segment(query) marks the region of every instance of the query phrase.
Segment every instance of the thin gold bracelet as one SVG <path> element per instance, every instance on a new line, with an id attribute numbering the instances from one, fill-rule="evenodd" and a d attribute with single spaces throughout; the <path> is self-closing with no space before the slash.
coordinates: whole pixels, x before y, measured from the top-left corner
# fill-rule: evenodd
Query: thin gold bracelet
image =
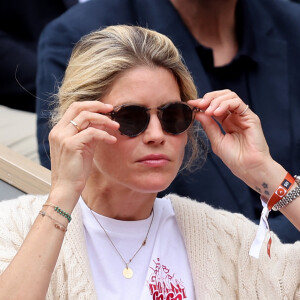
<path id="1" fill-rule="evenodd" d="M 53 218 L 44 211 L 41 210 L 39 213 L 40 215 L 44 217 L 45 216 L 49 218 L 53 221 L 54 225 L 54 227 L 64 232 L 64 234 L 67 230 L 67 227 L 58 221 Z"/>

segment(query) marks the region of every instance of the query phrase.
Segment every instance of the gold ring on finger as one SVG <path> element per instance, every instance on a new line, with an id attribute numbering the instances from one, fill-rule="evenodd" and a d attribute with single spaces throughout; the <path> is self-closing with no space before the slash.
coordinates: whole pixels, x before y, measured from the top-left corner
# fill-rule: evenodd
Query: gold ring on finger
<path id="1" fill-rule="evenodd" d="M 74 120 L 70 120 L 70 123 L 74 126 L 75 126 L 79 134 L 80 130 L 81 131 L 79 126 L 78 125 Z"/>
<path id="2" fill-rule="evenodd" d="M 249 105 L 246 105 L 246 108 L 238 115 L 243 116 L 245 114 L 249 107 Z"/>

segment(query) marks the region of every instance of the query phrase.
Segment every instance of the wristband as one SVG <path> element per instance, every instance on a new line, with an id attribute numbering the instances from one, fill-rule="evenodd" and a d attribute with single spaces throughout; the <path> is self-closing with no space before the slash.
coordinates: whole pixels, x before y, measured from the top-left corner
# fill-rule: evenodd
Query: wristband
<path id="1" fill-rule="evenodd" d="M 271 256 L 271 247 L 272 241 L 270 229 L 268 222 L 269 213 L 274 205 L 280 201 L 288 192 L 296 180 L 288 172 L 284 179 L 273 194 L 267 203 L 264 202 L 261 195 L 261 201 L 263 208 L 256 236 L 251 246 L 249 251 L 249 255 L 256 258 L 259 258 L 259 253 L 265 238 L 266 234 L 269 234 L 269 238 L 267 244 L 267 253 L 270 258 Z"/>
<path id="2" fill-rule="evenodd" d="M 295 175 L 294 177 L 297 184 L 297 187 L 288 192 L 284 197 L 275 204 L 272 208 L 273 211 L 275 211 L 279 210 L 287 205 L 300 196 L 300 176 Z"/>
<path id="3" fill-rule="evenodd" d="M 287 173 L 284 179 L 273 194 L 269 200 L 267 204 L 267 206 L 269 210 L 270 211 L 274 205 L 280 201 L 287 193 L 290 189 L 293 184 L 294 184 L 295 180 L 295 178 L 288 173 Z"/>

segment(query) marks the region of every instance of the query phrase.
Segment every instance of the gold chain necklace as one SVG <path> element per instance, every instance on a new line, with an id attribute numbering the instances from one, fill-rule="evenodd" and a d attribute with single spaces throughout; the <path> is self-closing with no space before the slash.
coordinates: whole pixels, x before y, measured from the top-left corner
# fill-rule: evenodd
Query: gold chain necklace
<path id="1" fill-rule="evenodd" d="M 134 254 L 129 260 L 127 263 L 113 242 L 107 232 L 96 217 L 93 211 L 90 209 L 91 212 L 93 216 L 102 229 L 112 245 L 122 260 L 125 264 L 125 268 L 123 270 L 123 276 L 128 279 L 132 278 L 133 276 L 133 270 L 129 267 L 129 263 L 130 264 L 137 254 L 142 248 L 142 247 L 146 245 L 146 243 L 154 217 L 154 211 L 152 208 L 152 217 L 146 236 L 144 240 L 141 245 Z"/>

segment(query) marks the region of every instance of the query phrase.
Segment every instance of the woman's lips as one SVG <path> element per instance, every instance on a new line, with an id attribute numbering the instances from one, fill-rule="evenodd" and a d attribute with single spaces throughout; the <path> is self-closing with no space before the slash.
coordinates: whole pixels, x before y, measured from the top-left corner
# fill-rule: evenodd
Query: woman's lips
<path id="1" fill-rule="evenodd" d="M 161 167 L 166 165 L 170 160 L 168 156 L 160 154 L 150 154 L 152 155 L 148 155 L 138 160 L 137 162 L 140 163 L 150 166 L 157 167 Z"/>

